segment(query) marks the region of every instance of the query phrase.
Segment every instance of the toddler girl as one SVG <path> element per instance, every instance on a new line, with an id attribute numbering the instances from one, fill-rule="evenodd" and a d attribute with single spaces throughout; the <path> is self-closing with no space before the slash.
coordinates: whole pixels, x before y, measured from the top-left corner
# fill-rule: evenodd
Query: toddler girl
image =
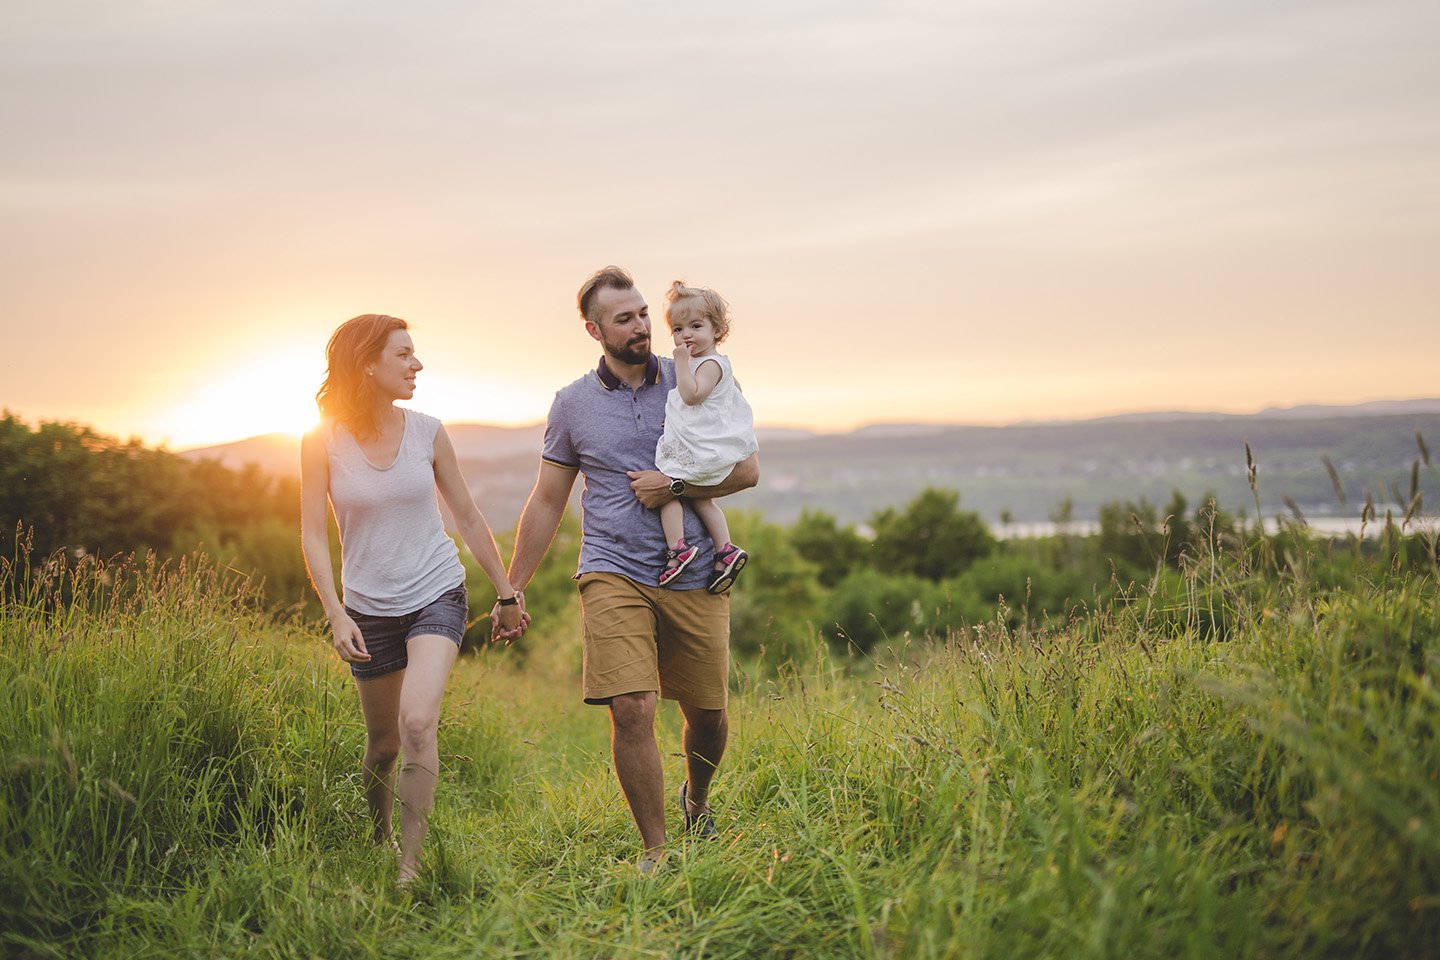
<path id="1" fill-rule="evenodd" d="M 751 410 L 732 374 L 730 361 L 715 350 L 729 332 L 728 304 L 714 290 L 687 286 L 677 279 L 668 292 L 665 320 L 674 338 L 676 387 L 668 396 L 664 430 L 656 450 L 656 468 L 663 473 L 691 485 L 710 486 L 726 479 L 733 467 L 758 451 Z M 711 498 L 690 498 L 690 503 L 714 543 L 715 567 L 706 589 L 714 595 L 729 591 L 749 554 L 731 542 L 724 512 Z M 698 549 L 684 540 L 682 503 L 678 497 L 659 508 L 667 545 L 667 566 L 658 580 L 661 587 L 670 584 L 698 554 Z"/>

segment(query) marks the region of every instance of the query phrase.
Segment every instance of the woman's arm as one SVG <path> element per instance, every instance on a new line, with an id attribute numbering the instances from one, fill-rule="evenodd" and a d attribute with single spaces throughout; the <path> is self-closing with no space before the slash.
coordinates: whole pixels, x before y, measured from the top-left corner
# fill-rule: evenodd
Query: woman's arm
<path id="1" fill-rule="evenodd" d="M 303 555 L 312 584 L 321 602 L 332 629 L 334 646 L 341 659 L 347 662 L 363 662 L 371 660 L 358 627 L 345 610 L 335 587 L 327 527 L 329 507 L 328 498 L 328 458 L 319 427 L 303 436 L 301 448 L 301 537 Z"/>
<path id="2" fill-rule="evenodd" d="M 687 405 L 693 406 L 703 403 L 723 377 L 723 371 L 719 362 L 713 358 L 701 364 L 696 370 L 692 371 L 690 365 L 691 356 L 684 346 L 675 348 L 675 366 L 678 392 Z"/>
<path id="3" fill-rule="evenodd" d="M 437 486 L 455 520 L 462 539 L 493 585 L 499 597 L 508 598 L 516 594 L 507 573 L 488 523 L 476 504 L 460 470 L 455 452 L 445 429 L 441 425 L 434 438 L 434 467 Z M 526 618 L 522 604 L 499 606 L 502 640 L 523 633 Z"/>

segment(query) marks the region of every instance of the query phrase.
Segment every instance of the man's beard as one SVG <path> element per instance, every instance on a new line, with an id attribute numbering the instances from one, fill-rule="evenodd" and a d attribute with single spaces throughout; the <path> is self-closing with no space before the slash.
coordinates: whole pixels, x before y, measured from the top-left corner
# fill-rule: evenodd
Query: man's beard
<path id="1" fill-rule="evenodd" d="M 606 352 L 619 362 L 631 365 L 639 365 L 647 363 L 651 354 L 649 337 L 633 338 L 625 344 L 618 346 L 606 345 Z"/>

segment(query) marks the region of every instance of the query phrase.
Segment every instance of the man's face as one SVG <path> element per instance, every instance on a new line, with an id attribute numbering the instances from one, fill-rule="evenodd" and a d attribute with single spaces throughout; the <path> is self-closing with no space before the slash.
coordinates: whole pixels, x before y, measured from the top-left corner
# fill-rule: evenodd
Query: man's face
<path id="1" fill-rule="evenodd" d="M 637 288 L 623 290 L 607 287 L 596 291 L 593 305 L 598 320 L 586 322 L 586 328 L 592 337 L 601 343 L 606 354 L 621 363 L 635 365 L 646 363 L 651 353 L 651 326 L 647 305 Z"/>

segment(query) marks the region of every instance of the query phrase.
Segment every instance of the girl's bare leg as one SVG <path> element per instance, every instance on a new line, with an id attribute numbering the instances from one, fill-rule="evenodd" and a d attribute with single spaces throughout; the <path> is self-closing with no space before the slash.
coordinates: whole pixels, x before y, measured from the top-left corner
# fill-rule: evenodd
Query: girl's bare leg
<path id="1" fill-rule="evenodd" d="M 437 738 L 441 699 L 445 684 L 458 652 L 458 644 L 441 635 L 418 635 L 408 641 L 408 664 L 399 703 L 399 730 L 404 761 L 399 775 L 398 794 L 401 805 L 401 857 L 398 877 L 401 882 L 412 880 L 419 870 L 421 845 L 427 830 L 438 778 L 438 747 Z"/>
<path id="2" fill-rule="evenodd" d="M 659 509 L 661 524 L 667 547 L 674 548 L 677 542 L 682 539 L 684 534 L 683 509 L 680 499 L 676 498 L 662 505 Z"/>
<path id="3" fill-rule="evenodd" d="M 366 798 L 372 820 L 373 837 L 376 842 L 388 842 L 393 834 L 392 822 L 395 766 L 401 745 L 399 725 L 399 708 L 404 671 L 398 671 L 375 678 L 356 681 L 366 732 L 366 747 L 362 762 Z"/>
<path id="4" fill-rule="evenodd" d="M 717 553 L 731 540 L 727 522 L 722 509 L 713 499 L 691 499 L 691 507 L 704 524 Z"/>

